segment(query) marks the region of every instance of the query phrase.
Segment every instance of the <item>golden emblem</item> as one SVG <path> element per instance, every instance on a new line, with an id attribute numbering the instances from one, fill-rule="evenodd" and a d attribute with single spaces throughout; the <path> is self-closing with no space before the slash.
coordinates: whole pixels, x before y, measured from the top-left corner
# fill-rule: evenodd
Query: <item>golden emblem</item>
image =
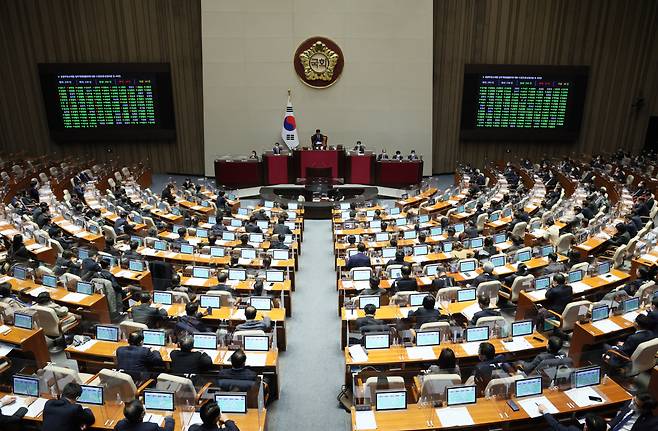
<path id="1" fill-rule="evenodd" d="M 321 41 L 317 40 L 307 49 L 298 55 L 303 67 L 305 76 L 307 80 L 314 80 L 331 81 L 333 77 L 335 68 L 340 56 Z"/>

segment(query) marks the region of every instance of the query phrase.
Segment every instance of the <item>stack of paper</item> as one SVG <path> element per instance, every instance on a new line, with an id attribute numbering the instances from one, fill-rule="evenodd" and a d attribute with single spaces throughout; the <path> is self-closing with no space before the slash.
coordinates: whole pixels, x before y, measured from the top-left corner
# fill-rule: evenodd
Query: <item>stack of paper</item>
<path id="1" fill-rule="evenodd" d="M 525 337 L 514 337 L 511 342 L 507 342 L 503 341 L 502 344 L 508 351 L 512 352 L 524 350 L 532 348 L 532 344 L 527 341 Z"/>
<path id="2" fill-rule="evenodd" d="M 363 346 L 357 344 L 348 347 L 348 350 L 354 362 L 367 362 L 368 358 L 368 357 L 367 353 L 363 347 Z"/>
<path id="3" fill-rule="evenodd" d="M 608 273 L 602 276 L 602 278 L 603 278 L 608 282 L 610 283 L 615 282 L 620 280 L 621 278 L 611 273 Z"/>
<path id="4" fill-rule="evenodd" d="M 231 319 L 238 320 L 246 320 L 245 311 L 246 310 L 241 308 L 237 308 L 235 309 L 234 309 L 231 315 Z"/>
<path id="5" fill-rule="evenodd" d="M 377 429 L 377 426 L 374 412 L 370 410 L 365 411 L 355 411 L 355 430 L 370 430 Z"/>
<path id="6" fill-rule="evenodd" d="M 4 416 L 9 416 L 13 415 L 16 411 L 23 407 L 28 407 L 26 403 L 26 399 L 22 397 L 16 397 L 16 400 L 12 404 L 5 406 L 1 408 L 1 411 Z"/>
<path id="7" fill-rule="evenodd" d="M 542 405 L 547 408 L 546 412 L 554 414 L 558 412 L 557 408 L 544 396 L 540 396 L 536 397 L 521 399 L 517 399 L 517 403 L 529 416 L 533 418 L 541 416 L 541 414 L 538 409 L 538 405 Z"/>
<path id="8" fill-rule="evenodd" d="M 465 407 L 448 407 L 446 408 L 436 409 L 436 414 L 440 421 L 442 427 L 469 426 L 475 424 L 467 408 Z"/>
<path id="9" fill-rule="evenodd" d="M 29 291 L 29 294 L 34 297 L 37 297 L 40 293 L 45 292 L 50 292 L 50 289 L 46 287 L 38 287 Z"/>
<path id="10" fill-rule="evenodd" d="M 419 347 L 415 346 L 416 347 L 408 347 L 406 348 L 408 359 L 427 360 L 432 360 L 437 358 L 432 347 L 430 346 L 423 346 Z"/>
<path id="11" fill-rule="evenodd" d="M 184 425 L 184 430 L 187 431 L 191 425 L 200 424 L 202 424 L 202 419 L 201 421 L 200 413 L 196 412 L 194 412 L 191 417 L 188 423 Z"/>
<path id="12" fill-rule="evenodd" d="M 131 278 L 133 274 L 133 272 L 129 270 L 121 270 L 114 274 L 116 276 L 114 277 L 125 278 Z"/>
<path id="13" fill-rule="evenodd" d="M 75 349 L 81 351 L 86 351 L 95 345 L 98 341 L 99 340 L 95 340 L 91 339 L 92 340 L 89 340 L 83 344 L 77 346 Z"/>
<path id="14" fill-rule="evenodd" d="M 478 354 L 480 342 L 468 342 L 470 343 L 465 343 L 461 344 L 461 346 L 468 356 L 477 356 Z"/>
<path id="15" fill-rule="evenodd" d="M 197 286 L 201 286 L 205 285 L 206 281 L 207 280 L 203 278 L 189 277 L 185 283 L 186 285 Z"/>
<path id="16" fill-rule="evenodd" d="M 148 414 L 148 413 L 144 416 L 143 421 L 145 422 L 149 422 L 154 423 L 160 426 L 162 426 L 162 425 L 164 421 L 164 417 L 160 415 L 154 414 Z"/>
<path id="17" fill-rule="evenodd" d="M 3 335 L 11 331 L 11 327 L 10 327 L 6 325 L 1 325 L 0 328 L 0 334 L 4 334 Z"/>
<path id="18" fill-rule="evenodd" d="M 571 389 L 564 392 L 577 406 L 581 407 L 585 407 L 598 404 L 599 402 L 589 399 L 590 396 L 597 397 L 603 399 L 603 397 L 590 386 L 587 387 Z"/>
<path id="19" fill-rule="evenodd" d="M 353 286 L 353 282 L 350 280 L 342 280 L 342 287 L 346 289 L 351 289 Z"/>
<path id="20" fill-rule="evenodd" d="M 426 285 L 430 285 L 432 283 L 432 279 L 430 277 L 424 276 L 425 277 L 420 277 L 420 280 L 421 284 Z"/>
<path id="21" fill-rule="evenodd" d="M 247 352 L 247 356 L 246 365 L 254 367 L 263 367 L 266 365 L 267 353 Z"/>
<path id="22" fill-rule="evenodd" d="M 599 330 L 604 333 L 607 333 L 617 331 L 622 329 L 620 326 L 608 319 L 604 319 L 596 322 L 593 322 L 592 325 Z"/>
<path id="23" fill-rule="evenodd" d="M 481 311 L 481 309 L 478 303 L 474 303 L 464 308 L 460 313 L 470 321 L 473 317 L 476 312 Z"/>
<path id="24" fill-rule="evenodd" d="M 354 320 L 358 318 L 358 314 L 357 310 L 353 309 L 346 309 L 344 315 L 346 320 Z"/>
<path id="25" fill-rule="evenodd" d="M 7 356 L 14 348 L 14 346 L 9 344 L 4 343 L 0 343 L 0 356 Z"/>
<path id="26" fill-rule="evenodd" d="M 28 407 L 28 411 L 26 414 L 27 417 L 36 417 L 42 413 L 46 403 L 49 399 L 42 398 L 38 398 Z"/>
<path id="27" fill-rule="evenodd" d="M 631 311 L 633 312 L 626 313 L 622 315 L 621 316 L 621 317 L 630 322 L 635 322 L 635 320 L 640 313 L 637 311 Z"/>
<path id="28" fill-rule="evenodd" d="M 87 295 L 80 293 L 72 292 L 67 294 L 63 297 L 59 299 L 64 302 L 78 303 L 89 297 L 89 295 Z"/>
<path id="29" fill-rule="evenodd" d="M 581 293 L 591 288 L 592 287 L 581 281 L 573 283 L 569 283 L 572 288 L 573 293 Z"/>
<path id="30" fill-rule="evenodd" d="M 3 283 L 10 281 L 12 277 L 10 276 L 2 276 L 4 277 L 0 277 L 0 284 Z"/>

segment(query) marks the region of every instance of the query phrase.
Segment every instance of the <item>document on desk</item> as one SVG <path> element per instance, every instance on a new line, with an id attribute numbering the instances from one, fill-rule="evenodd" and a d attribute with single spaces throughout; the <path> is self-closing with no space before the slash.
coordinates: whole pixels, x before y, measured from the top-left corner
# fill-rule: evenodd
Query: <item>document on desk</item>
<path id="1" fill-rule="evenodd" d="M 150 414 L 146 413 L 143 419 L 144 422 L 149 422 L 157 424 L 158 426 L 162 426 L 162 425 L 164 421 L 164 416 L 159 415 L 155 414 Z"/>
<path id="2" fill-rule="evenodd" d="M 641 259 L 647 260 L 655 263 L 658 262 L 658 256 L 650 254 L 643 254 L 642 256 L 641 254 Z"/>
<path id="3" fill-rule="evenodd" d="M 31 295 L 29 296 L 33 296 L 36 298 L 42 292 L 46 292 L 50 293 L 50 289 L 46 287 L 37 287 L 27 292 Z"/>
<path id="4" fill-rule="evenodd" d="M 40 415 L 42 413 L 46 403 L 49 400 L 45 398 L 38 398 L 28 407 L 28 411 L 26 414 L 27 417 L 36 417 Z"/>
<path id="5" fill-rule="evenodd" d="M 611 273 L 608 273 L 599 277 L 609 283 L 612 283 L 621 280 L 621 277 L 619 277 Z"/>
<path id="6" fill-rule="evenodd" d="M 367 352 L 365 350 L 362 345 L 356 344 L 348 347 L 348 351 L 354 362 L 362 363 L 363 362 L 367 362 L 368 358 Z"/>
<path id="7" fill-rule="evenodd" d="M 11 331 L 11 327 L 6 325 L 1 325 L 0 328 L 0 334 L 4 335 L 9 332 Z"/>
<path id="8" fill-rule="evenodd" d="M 540 404 L 546 407 L 548 413 L 555 414 L 559 412 L 557 408 L 544 396 L 541 396 L 524 399 L 517 399 L 516 402 L 529 416 L 533 418 L 538 417 L 542 415 L 538 409 L 538 405 Z"/>
<path id="9" fill-rule="evenodd" d="M 408 359 L 428 360 L 432 360 L 437 358 L 432 347 L 430 346 L 415 346 L 413 347 L 408 347 L 406 348 Z"/>
<path id="10" fill-rule="evenodd" d="M 536 290 L 534 291 L 526 292 L 527 295 L 532 299 L 536 301 L 544 300 L 545 298 L 545 294 L 546 290 Z"/>
<path id="11" fill-rule="evenodd" d="M 199 412 L 194 412 L 191 417 L 188 423 L 182 425 L 185 427 L 183 429 L 186 431 L 188 430 L 190 426 L 197 424 L 202 424 L 202 421 Z"/>
<path id="12" fill-rule="evenodd" d="M 239 258 L 238 261 L 238 265 L 250 265 L 252 260 L 253 259 L 245 258 Z"/>
<path id="13" fill-rule="evenodd" d="M 0 284 L 7 282 L 8 282 L 13 278 L 10 276 L 2 276 L 4 277 L 0 277 Z"/>
<path id="14" fill-rule="evenodd" d="M 430 285 L 432 284 L 432 280 L 430 277 L 424 276 L 425 277 L 420 277 L 419 279 L 422 285 Z"/>
<path id="15" fill-rule="evenodd" d="M 89 297 L 89 295 L 87 295 L 80 293 L 74 292 L 72 292 L 67 294 L 59 300 L 65 302 L 78 303 Z"/>
<path id="16" fill-rule="evenodd" d="M 578 282 L 572 283 L 570 283 L 574 294 L 575 293 L 581 293 L 589 289 L 591 289 L 591 286 L 581 281 Z"/>
<path id="17" fill-rule="evenodd" d="M 604 333 L 607 333 L 617 331 L 622 329 L 621 327 L 612 321 L 608 319 L 604 319 L 596 322 L 593 322 L 592 325 L 593 326 L 599 330 Z"/>
<path id="18" fill-rule="evenodd" d="M 246 310 L 241 308 L 237 308 L 233 310 L 231 314 L 231 319 L 238 320 L 246 320 L 245 311 Z"/>
<path id="19" fill-rule="evenodd" d="M 591 396 L 596 397 L 603 399 L 605 398 L 601 395 L 590 386 L 587 387 L 570 389 L 564 392 L 578 407 L 586 407 L 592 405 L 601 404 L 588 398 Z"/>
<path id="20" fill-rule="evenodd" d="M 132 278 L 133 274 L 133 272 L 129 270 L 119 270 L 115 275 L 115 277 L 124 278 Z"/>
<path id="21" fill-rule="evenodd" d="M 352 280 L 342 280 L 342 288 L 346 289 L 350 289 L 353 288 L 353 284 Z"/>
<path id="22" fill-rule="evenodd" d="M 503 341 L 502 344 L 508 351 L 513 352 L 530 349 L 533 347 L 531 343 L 527 341 L 526 337 L 514 337 L 511 342 L 507 342 Z"/>
<path id="23" fill-rule="evenodd" d="M 460 313 L 470 321 L 473 318 L 474 314 L 481 310 L 479 304 L 475 303 L 464 308 Z"/>
<path id="24" fill-rule="evenodd" d="M 633 312 L 626 313 L 621 315 L 621 317 L 630 322 L 635 322 L 635 320 L 640 313 L 637 311 L 631 311 Z"/>
<path id="25" fill-rule="evenodd" d="M 377 429 L 377 426 L 374 411 L 370 410 L 364 411 L 355 411 L 355 430 L 372 430 Z"/>
<path id="26" fill-rule="evenodd" d="M 79 351 L 86 351 L 95 345 L 98 341 L 98 340 L 91 339 L 89 340 L 83 344 L 74 347 L 74 348 Z"/>
<path id="27" fill-rule="evenodd" d="M 355 309 L 346 309 L 344 312 L 344 318 L 347 320 L 354 320 L 358 318 L 358 311 Z"/>
<path id="28" fill-rule="evenodd" d="M 409 317 L 408 316 L 410 312 L 415 312 L 421 306 L 409 306 L 407 307 L 399 307 L 399 312 L 402 317 L 403 318 Z"/>
<path id="29" fill-rule="evenodd" d="M 6 416 L 10 416 L 12 415 L 18 410 L 23 407 L 28 407 L 26 403 L 26 398 L 20 397 L 16 397 L 16 401 L 11 404 L 3 407 L 1 409 L 2 414 Z"/>
<path id="30" fill-rule="evenodd" d="M 6 343 L 0 343 L 0 358 L 1 356 L 5 356 L 9 353 L 14 349 L 14 346 Z"/>
<path id="31" fill-rule="evenodd" d="M 147 256 L 154 256 L 156 255 L 158 251 L 154 249 L 145 247 L 140 250 L 140 254 Z"/>
<path id="32" fill-rule="evenodd" d="M 178 253 L 169 251 L 171 252 L 165 252 L 164 256 L 168 258 L 174 258 L 178 256 Z"/>
<path id="33" fill-rule="evenodd" d="M 87 236 L 87 232 L 82 230 L 74 234 L 75 237 L 80 238 L 85 238 L 83 237 Z"/>
<path id="34" fill-rule="evenodd" d="M 246 365 L 254 367 L 263 367 L 266 365 L 267 353 L 247 352 L 247 356 Z"/>
<path id="35" fill-rule="evenodd" d="M 462 349 L 466 352 L 467 355 L 472 356 L 476 356 L 478 353 L 480 342 L 469 342 L 461 344 Z"/>
<path id="36" fill-rule="evenodd" d="M 206 284 L 207 279 L 201 278 L 191 277 L 186 280 L 184 284 L 192 286 L 202 286 Z"/>
<path id="37" fill-rule="evenodd" d="M 442 427 L 467 426 L 473 425 L 474 422 L 467 408 L 465 407 L 449 407 L 445 408 L 435 409 L 436 414 L 440 421 Z"/>

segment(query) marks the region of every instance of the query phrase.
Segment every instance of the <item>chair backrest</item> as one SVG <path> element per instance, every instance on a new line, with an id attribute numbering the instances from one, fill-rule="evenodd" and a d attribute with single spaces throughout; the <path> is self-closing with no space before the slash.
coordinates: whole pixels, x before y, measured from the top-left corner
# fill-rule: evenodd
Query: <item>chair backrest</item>
<path id="1" fill-rule="evenodd" d="M 523 378 L 523 376 L 519 374 L 498 378 L 494 378 L 490 380 L 485 388 L 484 395 L 487 397 L 498 395 L 501 395 L 501 397 L 505 397 L 512 392 L 512 386 L 516 380 Z"/>
<path id="2" fill-rule="evenodd" d="M 510 300 L 515 303 L 518 299 L 518 297 L 520 292 L 530 288 L 534 279 L 534 275 L 530 274 L 526 276 L 517 276 L 514 280 L 511 287 L 511 293 Z"/>
<path id="3" fill-rule="evenodd" d="M 52 373 L 53 376 L 58 382 L 66 380 L 70 382 L 74 382 L 80 384 L 84 383 L 81 379 L 77 371 L 70 368 L 57 366 L 56 365 L 48 364 L 43 369 L 44 372 Z M 63 386 L 59 388 L 63 390 Z"/>
<path id="4" fill-rule="evenodd" d="M 104 387 L 105 397 L 108 400 L 120 399 L 125 402 L 134 400 L 137 392 L 137 388 L 131 376 L 130 375 L 119 371 L 104 368 L 99 371 L 97 380 L 90 382 L 92 383 Z"/>
<path id="5" fill-rule="evenodd" d="M 627 245 L 623 244 L 616 248 L 616 249 L 613 255 L 612 262 L 613 260 L 613 267 L 615 268 L 619 268 L 623 266 L 625 257 L 626 255 Z"/>
<path id="6" fill-rule="evenodd" d="M 639 234 L 635 236 L 637 237 L 632 238 L 628 243 L 626 246 L 626 256 L 628 256 L 632 257 L 635 252 L 638 241 Z"/>
<path id="7" fill-rule="evenodd" d="M 169 293 L 171 293 L 173 298 L 173 302 L 186 304 L 190 302 L 190 300 L 189 295 L 185 292 L 177 291 L 173 290 Z"/>
<path id="8" fill-rule="evenodd" d="M 123 167 L 121 170 L 121 173 L 127 178 L 131 176 L 129 169 L 127 167 Z"/>
<path id="9" fill-rule="evenodd" d="M 439 321 L 437 322 L 429 322 L 422 324 L 418 331 L 418 332 L 433 331 L 437 330 L 441 331 L 442 335 L 450 331 L 450 326 L 449 322 L 445 321 Z"/>
<path id="10" fill-rule="evenodd" d="M 118 303 L 122 300 L 120 295 L 114 289 L 111 281 L 103 278 L 92 278 L 91 282 L 100 287 L 100 291 L 106 296 L 108 303 L 108 308 L 110 313 L 113 314 L 118 311 Z"/>
<path id="11" fill-rule="evenodd" d="M 570 268 L 570 271 L 580 270 L 585 272 L 586 273 L 589 269 L 589 263 L 587 262 L 581 262 L 574 265 Z"/>
<path id="12" fill-rule="evenodd" d="M 364 386 L 364 392 L 366 399 L 369 395 L 373 401 L 374 399 L 374 395 L 377 388 L 378 377 L 374 376 L 366 379 Z M 388 387 L 391 389 L 398 388 L 404 388 L 404 378 L 400 376 L 385 376 L 388 383 Z"/>
<path id="13" fill-rule="evenodd" d="M 391 273 L 395 270 L 399 270 L 401 269 L 403 265 L 401 264 L 391 264 L 386 267 L 386 272 L 388 277 L 391 278 L 392 278 Z M 352 273 L 350 271 L 350 279 L 351 277 Z"/>
<path id="14" fill-rule="evenodd" d="M 639 297 L 641 302 L 647 301 L 648 297 L 652 297 L 657 288 L 655 281 L 652 280 L 645 283 L 640 286 L 635 294 L 635 297 Z"/>
<path id="15" fill-rule="evenodd" d="M 494 328 L 498 328 L 498 334 L 503 337 L 507 336 L 508 330 L 508 326 L 506 319 L 502 316 L 488 316 L 484 317 L 480 317 L 475 324 L 478 326 L 486 326 L 490 328 L 490 333 L 494 333 Z"/>
<path id="16" fill-rule="evenodd" d="M 125 320 L 119 323 L 122 339 L 127 339 L 132 332 L 141 331 L 149 329 L 147 325 L 129 320 Z"/>
<path id="17" fill-rule="evenodd" d="M 253 329 L 249 330 L 236 330 L 233 334 L 234 339 L 242 339 L 242 337 L 247 336 L 261 336 L 268 335 L 263 331 L 265 330 L 257 329 Z"/>
<path id="18" fill-rule="evenodd" d="M 569 303 L 565 308 L 562 314 L 562 323 L 561 330 L 566 331 L 572 330 L 574 325 L 579 319 L 583 315 L 581 312 L 581 307 L 584 307 L 584 309 L 589 310 L 592 302 L 585 300 L 580 300 Z M 587 312 L 585 310 L 585 315 Z"/>
<path id="19" fill-rule="evenodd" d="M 512 231 L 512 235 L 517 235 L 515 236 L 523 237 L 524 234 L 527 226 L 527 222 L 522 221 L 515 224 Z"/>
<path id="20" fill-rule="evenodd" d="M 552 225 L 546 229 L 547 233 L 548 240 L 550 241 L 551 245 L 556 246 L 558 243 L 560 236 L 560 234 L 559 227 Z"/>
<path id="21" fill-rule="evenodd" d="M 163 373 L 162 373 L 157 376 L 156 389 L 158 390 L 174 392 L 176 399 L 187 399 L 193 401 L 195 398 L 197 393 L 193 383 L 189 378 Z"/>
<path id="22" fill-rule="evenodd" d="M 210 290 L 205 293 L 208 295 L 219 296 L 221 299 L 221 306 L 232 306 L 235 302 L 235 300 L 230 292 L 221 290 Z"/>
<path id="23" fill-rule="evenodd" d="M 403 305 L 408 304 L 410 295 L 413 294 L 418 294 L 423 292 L 413 291 L 401 291 L 394 294 L 396 295 L 391 296 L 389 300 L 390 304 L 394 304 Z"/>
<path id="24" fill-rule="evenodd" d="M 476 228 L 481 232 L 484 228 L 486 222 L 488 218 L 488 214 L 484 213 L 479 215 L 476 221 Z"/>
<path id="25" fill-rule="evenodd" d="M 448 287 L 442 288 L 437 291 L 436 298 L 437 301 L 445 301 L 452 302 L 457 299 L 457 292 L 462 288 L 458 286 L 453 287 Z"/>
<path id="26" fill-rule="evenodd" d="M 491 281 L 483 282 L 477 286 L 476 291 L 477 295 L 486 294 L 488 295 L 492 304 L 496 305 L 498 300 L 498 293 L 502 284 L 496 280 Z"/>
<path id="27" fill-rule="evenodd" d="M 117 236 L 115 231 L 112 226 L 103 225 L 102 228 L 103 234 L 106 240 L 111 240 L 116 242 L 117 238 Z"/>
<path id="28" fill-rule="evenodd" d="M 440 399 L 445 396 L 445 389 L 448 387 L 461 384 L 461 376 L 458 374 L 427 374 L 422 377 L 421 393 L 420 398 L 425 397 L 429 399 L 434 399 L 438 397 Z"/>
<path id="29" fill-rule="evenodd" d="M 59 319 L 55 311 L 51 308 L 38 305 L 34 305 L 30 308 L 37 312 L 37 320 L 39 327 L 41 327 L 46 335 L 50 337 L 58 337 L 62 335 L 59 323 Z"/>
<path id="30" fill-rule="evenodd" d="M 429 264 L 424 266 L 422 271 L 423 273 L 423 275 L 427 275 L 430 271 L 431 270 L 436 272 L 437 274 L 438 272 L 439 264 Z"/>
<path id="31" fill-rule="evenodd" d="M 631 375 L 635 375 L 653 368 L 657 362 L 655 358 L 658 351 L 658 337 L 653 339 L 639 344 L 631 356 L 631 369 L 629 373 Z"/>
<path id="32" fill-rule="evenodd" d="M 65 287 L 70 288 L 72 289 L 76 287 L 78 282 L 82 280 L 81 279 L 80 277 L 74 274 L 70 273 L 63 273 L 60 278 Z"/>
<path id="33" fill-rule="evenodd" d="M 556 245 L 557 251 L 558 253 L 562 254 L 566 254 L 569 252 L 570 246 L 572 242 L 574 239 L 574 235 L 570 233 L 566 233 L 562 235 L 561 235 L 558 240 Z"/>
<path id="34" fill-rule="evenodd" d="M 362 270 L 368 269 L 370 272 L 370 277 L 372 277 L 373 273 L 372 268 L 366 267 L 356 267 L 358 268 L 354 268 L 350 269 L 349 274 L 349 278 L 352 279 L 353 279 L 353 273 L 355 269 Z"/>

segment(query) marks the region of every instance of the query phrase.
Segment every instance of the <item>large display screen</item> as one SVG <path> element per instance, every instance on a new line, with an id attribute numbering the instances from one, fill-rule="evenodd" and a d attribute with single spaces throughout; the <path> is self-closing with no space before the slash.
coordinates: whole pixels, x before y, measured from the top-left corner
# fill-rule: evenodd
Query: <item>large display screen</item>
<path id="1" fill-rule="evenodd" d="M 56 141 L 83 141 L 92 140 L 105 141 L 169 139 L 175 139 L 175 124 L 170 71 L 169 64 L 154 63 L 140 64 L 133 63 L 127 64 L 55 64 L 39 64 L 39 71 L 47 118 L 52 139 Z"/>
<path id="2" fill-rule="evenodd" d="M 587 82 L 587 67 L 575 66 L 486 65 L 466 65 L 465 70 L 462 105 L 461 140 L 526 140 L 530 141 L 561 140 L 577 140 L 581 125 Z"/>

